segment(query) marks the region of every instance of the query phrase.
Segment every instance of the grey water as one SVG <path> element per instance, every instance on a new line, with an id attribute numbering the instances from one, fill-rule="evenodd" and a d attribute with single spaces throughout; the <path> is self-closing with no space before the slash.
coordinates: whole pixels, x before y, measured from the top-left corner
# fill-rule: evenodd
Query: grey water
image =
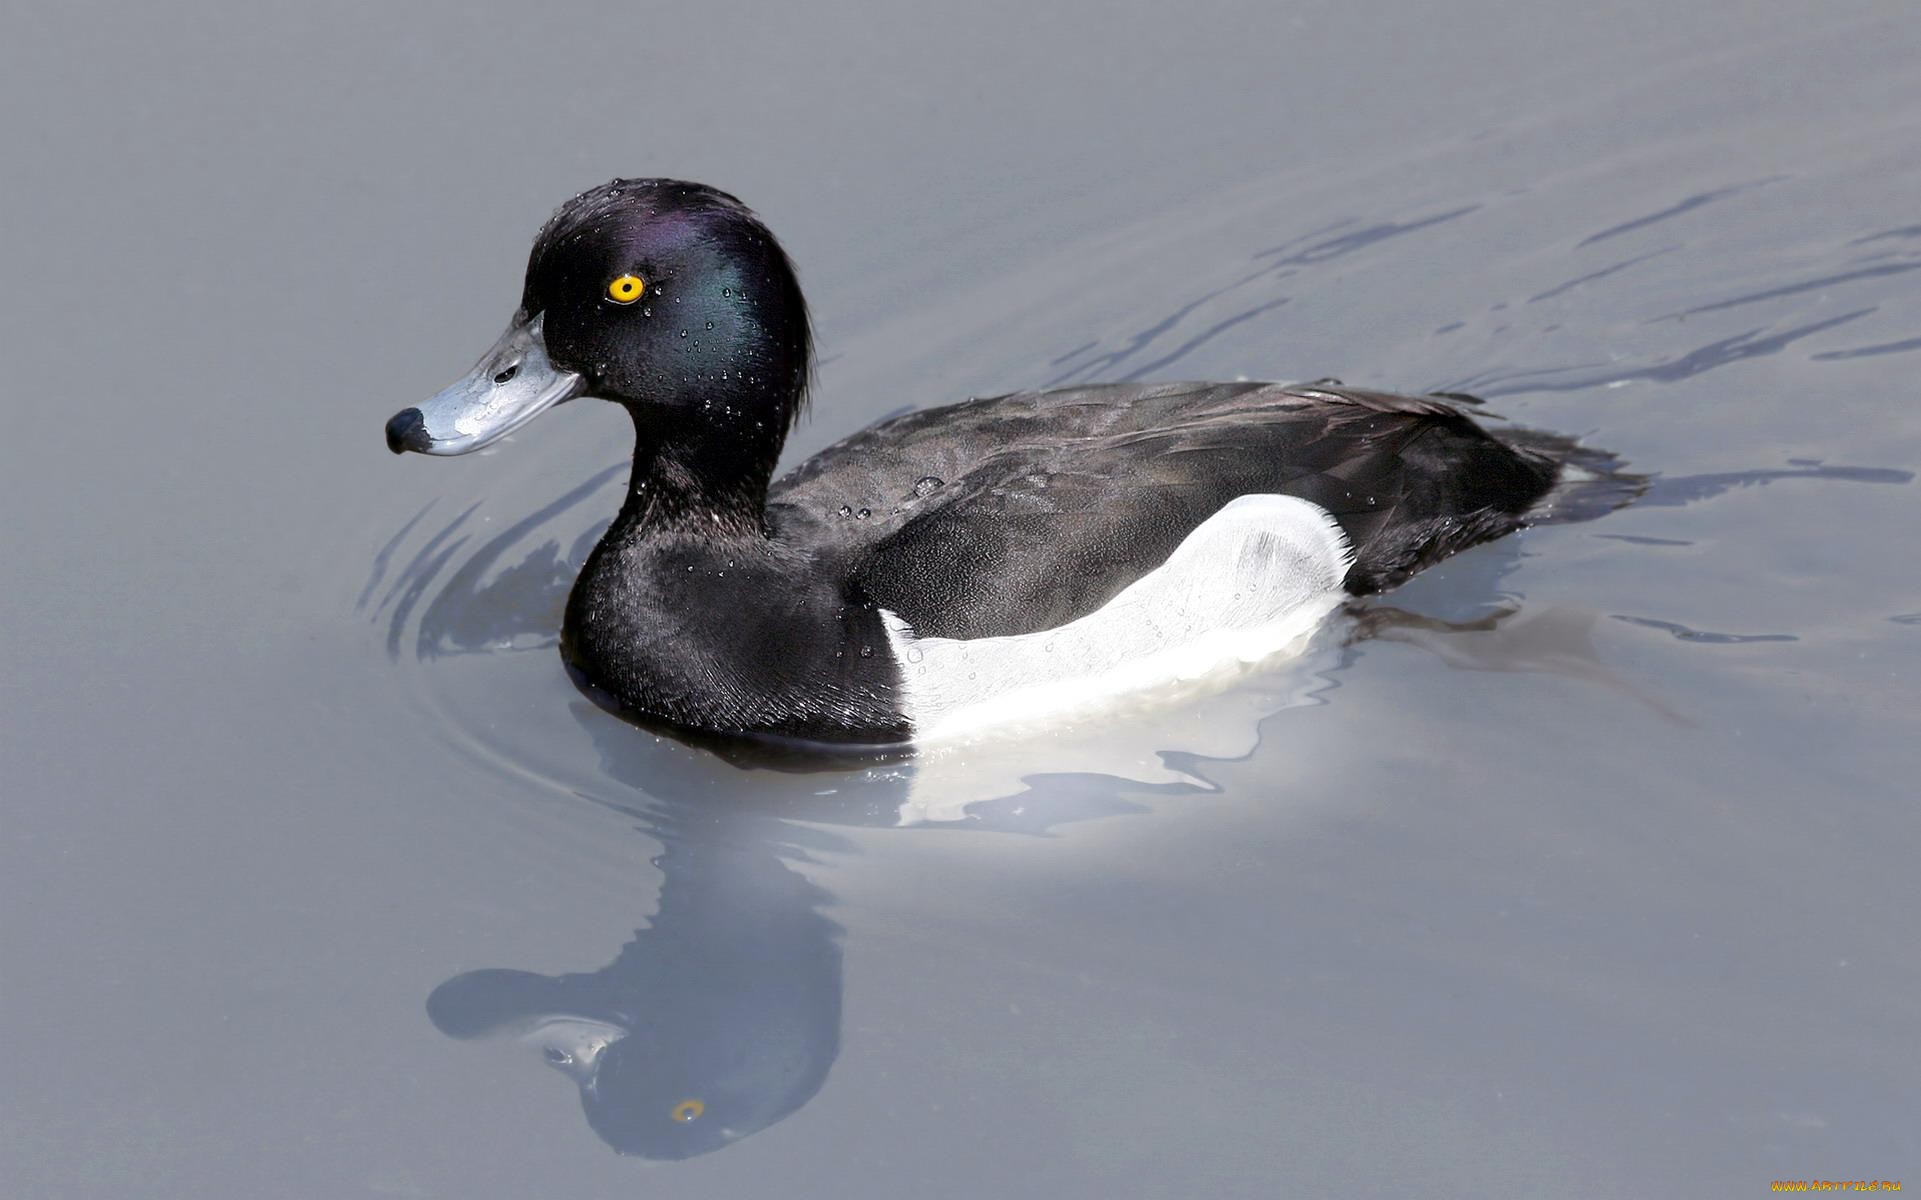
<path id="1" fill-rule="evenodd" d="M 1921 485 L 1921 22 L 1910 3 L 1489 4 L 629 6 L 568 2 L 530 7 L 44 6 L 11 14 L 0 52 L 0 328 L 6 329 L 0 853 L 0 1193 L 19 1197 L 1284 1196 L 1759 1194 L 1775 1180 L 1921 1178 L 1921 811 Z M 468 460 L 392 459 L 379 427 L 462 371 L 513 309 L 531 234 L 566 195 L 617 174 L 694 177 L 742 195 L 784 239 L 812 301 L 824 360 L 790 462 L 890 412 L 1057 381 L 1337 377 L 1374 388 L 1476 392 L 1502 419 L 1584 437 L 1652 477 L 1641 500 L 1597 522 L 1537 528 L 1461 556 L 1336 620 L 1302 658 L 1205 695 L 936 759 L 810 773 L 744 769 L 613 720 L 572 688 L 553 646 L 567 583 L 616 503 L 629 426 L 610 406 L 577 401 Z"/>

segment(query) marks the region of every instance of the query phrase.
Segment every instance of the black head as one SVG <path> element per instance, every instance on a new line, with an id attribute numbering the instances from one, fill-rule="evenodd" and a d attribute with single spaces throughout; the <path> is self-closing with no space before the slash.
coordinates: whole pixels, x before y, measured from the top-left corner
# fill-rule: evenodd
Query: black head
<path id="1" fill-rule="evenodd" d="M 525 320 L 544 314 L 548 354 L 556 366 L 582 374 L 589 394 L 647 407 L 700 407 L 717 398 L 761 400 L 728 417 L 766 422 L 784 432 L 797 413 L 809 369 L 811 338 L 804 302 L 789 261 L 770 231 L 736 198 L 700 184 L 674 180 L 616 180 L 581 194 L 558 211 L 539 234 L 530 256 L 521 307 Z"/>
<path id="2" fill-rule="evenodd" d="M 387 425 L 390 448 L 440 454 L 464 453 L 490 443 L 554 404 L 584 393 L 620 402 L 633 411 L 645 453 L 664 452 L 690 473 L 760 475 L 762 487 L 804 399 L 811 359 L 811 333 L 805 305 L 791 265 L 775 238 L 741 201 L 701 184 L 658 179 L 616 180 L 578 195 L 555 213 L 538 235 L 529 259 L 521 303 L 507 332 L 467 377 L 418 408 L 401 412 Z"/>

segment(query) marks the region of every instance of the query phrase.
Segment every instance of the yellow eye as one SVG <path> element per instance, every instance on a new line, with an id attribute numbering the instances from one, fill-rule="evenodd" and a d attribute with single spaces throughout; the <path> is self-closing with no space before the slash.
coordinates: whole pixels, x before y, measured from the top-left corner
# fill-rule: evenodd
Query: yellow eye
<path id="1" fill-rule="evenodd" d="M 700 1117 L 704 1112 L 704 1103 L 696 1098 L 684 1099 L 673 1107 L 671 1114 L 672 1118 L 675 1122 L 682 1123 L 690 1122 Z"/>
<path id="2" fill-rule="evenodd" d="M 640 277 L 632 274 L 624 274 L 610 281 L 605 292 L 609 299 L 620 304 L 631 304 L 641 297 L 645 290 L 646 284 Z"/>

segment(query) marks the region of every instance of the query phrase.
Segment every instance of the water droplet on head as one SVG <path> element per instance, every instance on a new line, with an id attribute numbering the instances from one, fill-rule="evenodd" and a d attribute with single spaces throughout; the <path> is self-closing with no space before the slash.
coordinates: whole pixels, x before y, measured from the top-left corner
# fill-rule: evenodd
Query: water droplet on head
<path id="1" fill-rule="evenodd" d="M 705 328 L 711 331 L 714 327 L 714 322 L 710 319 L 705 322 Z"/>
<path id="2" fill-rule="evenodd" d="M 863 645 L 860 649 L 860 657 L 864 659 L 872 656 L 873 651 L 871 645 Z"/>
<path id="3" fill-rule="evenodd" d="M 922 661 L 924 654 L 922 650 L 916 646 L 908 650 L 906 654 L 907 661 L 911 663 L 918 663 Z"/>
<path id="4" fill-rule="evenodd" d="M 857 519 L 863 520 L 868 519 L 871 515 L 871 511 L 867 508 L 863 507 L 856 513 Z"/>
<path id="5" fill-rule="evenodd" d="M 850 505 L 842 504 L 837 511 L 839 516 L 844 517 L 851 516 L 853 511 Z"/>
<path id="6" fill-rule="evenodd" d="M 930 475 L 923 477 L 916 481 L 913 490 L 916 496 L 925 497 L 944 485 L 944 481 L 938 477 Z"/>

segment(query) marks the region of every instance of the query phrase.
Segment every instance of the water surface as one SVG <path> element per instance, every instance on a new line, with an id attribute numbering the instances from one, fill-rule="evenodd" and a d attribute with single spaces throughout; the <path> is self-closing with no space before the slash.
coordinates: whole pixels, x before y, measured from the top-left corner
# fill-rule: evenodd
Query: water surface
<path id="1" fill-rule="evenodd" d="M 23 13 L 3 49 L 8 361 L 5 814 L 0 843 L 0 1176 L 17 1195 L 296 1196 L 1646 1194 L 1651 1185 L 1737 1195 L 1785 1178 L 1917 1178 L 1917 850 L 1921 319 L 1921 33 L 1906 5 L 1557 3 L 1361 9 L 1305 2 L 1244 11 L 1074 5 L 986 12 L 511 9 Z M 742 194 L 784 238 L 815 306 L 824 365 L 790 462 L 889 412 L 1052 381 L 1252 377 L 1478 392 L 1505 419 L 1587 437 L 1655 478 L 1640 502 L 1597 523 L 1536 529 L 1462 555 L 1336 623 L 1301 661 L 1165 711 L 1135 711 L 1030 743 L 851 772 L 751 772 L 612 720 L 571 688 L 552 646 L 568 581 L 617 502 L 628 424 L 606 405 L 570 404 L 488 453 L 449 463 L 387 457 L 378 426 L 461 371 L 512 309 L 531 233 L 564 195 L 615 174 L 693 176 Z"/>

